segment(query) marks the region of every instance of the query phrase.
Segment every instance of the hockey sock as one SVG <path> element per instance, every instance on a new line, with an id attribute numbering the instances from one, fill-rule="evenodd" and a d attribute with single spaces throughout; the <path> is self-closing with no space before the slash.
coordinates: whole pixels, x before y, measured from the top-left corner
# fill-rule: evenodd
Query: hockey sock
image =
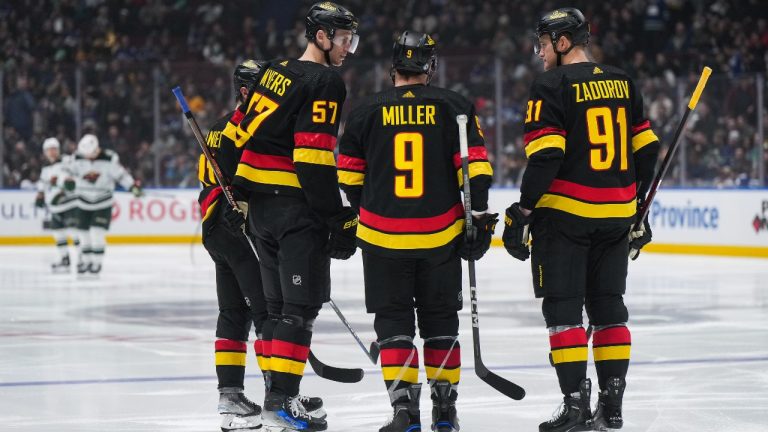
<path id="1" fill-rule="evenodd" d="M 627 373 L 630 358 L 631 336 L 629 329 L 624 325 L 618 325 L 614 326 L 604 326 L 596 327 L 593 336 L 593 353 L 599 384 L 601 390 L 605 389 L 608 378 L 613 377 L 625 378 Z"/>
<path id="2" fill-rule="evenodd" d="M 564 329 L 559 327 L 550 327 L 550 344 L 551 348 L 550 357 L 551 364 L 555 367 L 561 390 L 564 395 L 568 395 L 579 392 L 579 384 L 586 376 L 588 353 L 586 333 L 582 326 Z"/>
<path id="3" fill-rule="evenodd" d="M 82 251 L 79 233 L 77 230 L 71 230 L 71 235 L 73 239 L 73 244 L 75 248 L 77 255 L 77 262 L 82 262 Z"/>
<path id="4" fill-rule="evenodd" d="M 81 258 L 80 262 L 88 265 L 91 261 L 92 253 L 90 236 L 90 232 L 87 230 L 79 230 L 79 236 L 81 244 Z"/>
<path id="5" fill-rule="evenodd" d="M 269 362 L 271 374 L 271 391 L 290 396 L 298 396 L 300 384 L 304 371 L 310 348 L 312 332 L 304 328 L 303 318 L 292 315 L 285 315 L 276 323 L 271 344 L 271 354 Z"/>
<path id="6" fill-rule="evenodd" d="M 273 332 L 278 320 L 270 318 L 264 321 L 260 338 L 254 342 L 254 348 L 259 367 L 263 374 L 265 381 L 265 387 L 268 391 L 270 388 L 270 380 L 269 375 L 271 370 L 270 365 L 272 346 Z"/>
<path id="7" fill-rule="evenodd" d="M 215 342 L 215 363 L 219 389 L 229 387 L 244 388 L 244 379 L 246 360 L 246 343 L 229 339 L 217 339 Z"/>
<path id="8" fill-rule="evenodd" d="M 456 336 L 442 336 L 438 337 L 429 338 L 424 341 L 424 362 L 427 379 L 432 389 L 432 400 L 437 397 L 434 390 L 434 384 L 439 381 L 450 382 L 452 397 L 455 401 L 455 396 L 460 379 L 461 359 L 461 350 L 459 342 Z"/>
<path id="9" fill-rule="evenodd" d="M 106 229 L 99 227 L 91 227 L 90 231 L 91 239 L 92 263 L 96 265 L 101 266 L 103 259 L 105 248 L 106 240 L 105 242 L 106 233 Z"/>
<path id="10" fill-rule="evenodd" d="M 65 230 L 54 230 L 53 235 L 60 258 L 68 257 L 68 248 L 66 232 Z"/>
<path id="11" fill-rule="evenodd" d="M 413 341 L 412 337 L 403 335 L 401 336 L 396 336 L 380 341 L 380 353 L 381 365 L 384 381 L 390 397 L 391 404 L 407 402 L 408 400 L 407 389 L 412 385 L 418 383 L 419 361 L 417 348 L 413 345 Z"/>

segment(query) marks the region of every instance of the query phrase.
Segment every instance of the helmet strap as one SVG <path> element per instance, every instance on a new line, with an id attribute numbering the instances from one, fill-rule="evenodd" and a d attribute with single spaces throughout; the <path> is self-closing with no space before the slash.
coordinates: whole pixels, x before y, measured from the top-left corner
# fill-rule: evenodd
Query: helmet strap
<path id="1" fill-rule="evenodd" d="M 329 30 L 322 28 L 326 34 L 328 39 L 331 43 L 330 48 L 326 50 L 318 43 L 316 34 L 312 40 L 315 46 L 323 52 L 326 63 L 328 66 L 332 66 L 330 54 L 333 48 L 333 44 L 332 40 L 335 33 L 334 27 Z"/>
<path id="2" fill-rule="evenodd" d="M 555 52 L 557 60 L 557 65 L 558 67 L 562 65 L 562 57 L 566 55 L 574 48 L 575 44 L 572 42 L 568 49 L 564 51 L 558 51 L 557 47 L 557 43 L 563 34 L 558 35 L 550 34 L 550 38 L 552 42 L 553 51 Z"/>

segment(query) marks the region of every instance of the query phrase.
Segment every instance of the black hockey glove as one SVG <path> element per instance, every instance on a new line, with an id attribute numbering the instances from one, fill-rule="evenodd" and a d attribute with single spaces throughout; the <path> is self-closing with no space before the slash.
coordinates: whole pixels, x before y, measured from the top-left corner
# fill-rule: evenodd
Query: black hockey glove
<path id="1" fill-rule="evenodd" d="M 44 193 L 42 192 L 38 192 L 35 199 L 35 207 L 40 208 L 45 208 Z"/>
<path id="2" fill-rule="evenodd" d="M 463 259 L 468 261 L 471 260 L 476 261 L 483 257 L 490 247 L 492 238 L 498 219 L 498 213 L 486 213 L 477 217 L 473 217 L 473 223 L 471 229 L 467 231 L 462 242 L 457 251 L 458 255 Z"/>
<path id="3" fill-rule="evenodd" d="M 247 236 L 247 221 L 248 203 L 244 201 L 236 201 L 236 207 L 232 207 L 227 203 L 225 201 L 223 210 L 224 212 L 223 216 L 226 222 L 225 226 L 229 231 L 235 235 L 246 234 Z"/>
<path id="4" fill-rule="evenodd" d="M 356 231 L 358 223 L 357 214 L 349 207 L 344 207 L 343 211 L 329 220 L 328 223 L 330 230 L 329 238 L 326 247 L 326 251 L 331 258 L 345 260 L 351 257 L 356 252 Z"/>
<path id="5" fill-rule="evenodd" d="M 652 241 L 652 233 L 647 216 L 646 216 L 642 223 L 632 227 L 629 233 L 629 258 L 632 260 L 636 260 L 639 255 L 641 249 L 646 245 Z"/>
<path id="6" fill-rule="evenodd" d="M 520 209 L 519 203 L 515 203 L 505 210 L 505 226 L 502 238 L 505 247 L 508 253 L 517 259 L 523 261 L 527 260 L 530 256 L 530 252 L 528 244 L 528 230 L 531 219 L 530 216 L 525 216 Z"/>

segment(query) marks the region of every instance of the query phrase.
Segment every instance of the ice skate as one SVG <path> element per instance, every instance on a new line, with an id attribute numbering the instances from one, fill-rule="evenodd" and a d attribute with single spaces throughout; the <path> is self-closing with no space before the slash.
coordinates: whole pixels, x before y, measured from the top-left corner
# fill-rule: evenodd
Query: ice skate
<path id="1" fill-rule="evenodd" d="M 77 266 L 77 271 L 78 275 L 86 275 L 89 271 L 89 264 L 83 262 L 79 262 Z"/>
<path id="2" fill-rule="evenodd" d="M 323 407 L 323 400 L 319 397 L 314 397 L 302 395 L 298 395 L 297 398 L 302 404 L 309 415 L 316 418 L 323 419 L 327 418 L 327 414 Z"/>
<path id="3" fill-rule="evenodd" d="M 88 267 L 88 271 L 93 275 L 98 275 L 101 271 L 102 267 L 101 264 L 90 263 Z"/>
<path id="4" fill-rule="evenodd" d="M 70 265 L 71 265 L 69 256 L 67 254 L 61 258 L 61 261 L 51 264 L 52 271 L 55 273 L 68 273 L 70 270 Z"/>
<path id="5" fill-rule="evenodd" d="M 623 425 L 622 408 L 622 402 L 624 390 L 626 386 L 625 379 L 618 377 L 612 377 L 607 380 L 606 389 L 600 392 L 594 416 L 593 415 L 594 430 L 600 431 L 604 431 L 616 429 L 621 429 Z"/>
<path id="6" fill-rule="evenodd" d="M 434 384 L 432 391 L 433 393 L 432 423 L 431 430 L 437 432 L 457 432 L 460 430 L 455 403 L 456 399 L 455 393 L 452 390 L 450 382 L 442 381 Z"/>
<path id="7" fill-rule="evenodd" d="M 564 397 L 564 400 L 559 409 L 552 419 L 539 425 L 539 432 L 571 432 L 588 431 L 592 430 L 592 417 L 590 407 L 590 400 L 591 382 L 588 378 L 581 381 L 579 392 Z"/>
<path id="8" fill-rule="evenodd" d="M 327 429 L 327 422 L 323 419 L 310 416 L 305 409 L 298 397 L 292 397 L 274 392 L 269 392 L 265 398 L 264 409 L 262 413 L 262 417 L 264 424 L 268 431 L 273 432 L 292 432 L 296 431 L 305 432 L 323 431 Z"/>
<path id="9" fill-rule="evenodd" d="M 419 401 L 421 390 L 421 384 L 413 384 L 407 390 L 408 400 L 401 402 L 395 402 L 393 405 L 393 414 L 391 419 L 383 426 L 379 430 L 379 432 L 412 432 L 421 431 Z"/>
<path id="10" fill-rule="evenodd" d="M 221 389 L 218 407 L 218 412 L 222 415 L 221 430 L 225 432 L 261 430 L 262 426 L 261 414 L 262 409 L 259 405 L 251 401 L 243 394 L 241 389 L 225 389 Z"/>

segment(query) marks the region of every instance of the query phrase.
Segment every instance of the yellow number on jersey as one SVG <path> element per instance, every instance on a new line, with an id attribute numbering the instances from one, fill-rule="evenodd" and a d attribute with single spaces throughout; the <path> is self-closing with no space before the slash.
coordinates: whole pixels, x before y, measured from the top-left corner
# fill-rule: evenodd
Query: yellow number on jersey
<path id="1" fill-rule="evenodd" d="M 313 112 L 312 119 L 313 123 L 326 123 L 327 119 L 327 112 L 331 112 L 330 121 L 331 125 L 335 124 L 338 104 L 334 101 L 316 100 L 313 104 Z"/>
<path id="2" fill-rule="evenodd" d="M 529 100 L 527 104 L 527 109 L 525 123 L 528 123 L 532 121 L 537 122 L 539 121 L 541 112 L 542 100 Z"/>
<path id="3" fill-rule="evenodd" d="M 615 157 L 617 143 L 614 125 L 614 118 L 611 109 L 607 107 L 593 107 L 586 111 L 587 128 L 589 141 L 593 147 L 590 151 L 590 167 L 596 171 L 602 171 L 610 169 Z M 626 111 L 625 107 L 619 107 L 616 114 L 615 121 L 618 125 L 620 164 L 620 170 L 625 172 L 628 168 L 627 127 Z"/>
<path id="4" fill-rule="evenodd" d="M 424 142 L 422 133 L 412 132 L 402 132 L 395 135 L 394 142 L 394 164 L 396 169 L 400 171 L 409 171 L 409 175 L 395 175 L 395 195 L 400 198 L 418 198 L 423 195 L 424 184 L 423 146 Z M 409 186 L 407 181 L 409 176 L 411 181 Z"/>
<path id="5" fill-rule="evenodd" d="M 264 120 L 276 110 L 280 105 L 265 96 L 254 92 L 248 106 L 247 113 L 250 113 L 253 109 L 257 114 L 248 125 L 241 125 L 245 127 L 246 135 L 240 136 L 238 134 L 235 144 L 238 148 L 243 146 L 248 139 L 253 135 Z"/>

